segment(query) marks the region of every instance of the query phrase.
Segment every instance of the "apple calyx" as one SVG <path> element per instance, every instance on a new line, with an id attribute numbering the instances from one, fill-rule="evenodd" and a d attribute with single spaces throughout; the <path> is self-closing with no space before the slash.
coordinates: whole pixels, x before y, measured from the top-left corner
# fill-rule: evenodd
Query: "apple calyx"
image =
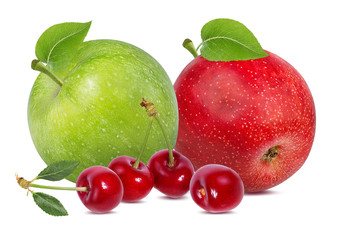
<path id="1" fill-rule="evenodd" d="M 148 115 L 151 119 L 154 118 L 155 118 L 157 122 L 161 129 L 163 136 L 165 139 L 169 153 L 169 161 L 168 166 L 170 167 L 174 167 L 174 165 L 173 152 L 167 135 L 162 123 L 161 122 L 159 118 L 159 116 L 155 107 L 153 103 L 146 101 L 143 97 L 143 99 L 140 105 L 145 108 Z"/>
<path id="2" fill-rule="evenodd" d="M 262 159 L 264 161 L 272 162 L 278 155 L 279 148 L 278 146 L 274 146 L 272 147 L 263 154 Z"/>
<path id="3" fill-rule="evenodd" d="M 38 71 L 47 75 L 48 76 L 61 87 L 63 86 L 63 81 L 58 77 L 48 68 L 43 64 L 40 60 L 34 59 L 31 64 L 31 68 L 34 70 Z"/>

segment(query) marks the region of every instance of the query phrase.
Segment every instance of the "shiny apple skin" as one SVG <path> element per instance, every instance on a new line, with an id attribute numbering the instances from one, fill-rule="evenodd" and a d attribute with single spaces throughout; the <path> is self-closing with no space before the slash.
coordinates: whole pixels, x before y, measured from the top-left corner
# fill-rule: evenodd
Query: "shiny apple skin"
<path id="1" fill-rule="evenodd" d="M 173 149 L 173 153 L 174 165 L 169 167 L 169 151 L 166 149 L 157 152 L 149 159 L 148 166 L 154 177 L 154 187 L 161 192 L 169 197 L 173 198 L 177 198 L 182 196 L 189 191 L 189 186 L 191 178 L 194 173 L 194 169 L 192 164 L 190 160 L 183 155 Z"/>
<path id="2" fill-rule="evenodd" d="M 314 140 L 316 119 L 314 102 L 310 90 L 303 78 L 296 69 L 284 60 L 273 53 L 268 52 L 269 56 L 253 60 L 223 62 L 219 61 L 208 61 L 200 55 L 189 63 L 179 76 L 174 85 L 179 108 L 179 131 L 175 149 L 183 154 L 191 160 L 196 170 L 207 164 L 222 164 L 235 170 L 242 177 L 246 192 L 259 192 L 273 187 L 283 182 L 299 170 L 309 155 Z M 273 147 L 277 148 L 278 155 L 270 161 L 263 160 L 262 156 Z"/>
<path id="3" fill-rule="evenodd" d="M 133 166 L 137 159 L 127 156 L 119 156 L 111 161 L 108 167 L 116 173 L 120 178 L 122 182 L 124 190 L 123 198 L 122 200 L 126 202 L 133 202 L 138 201 L 142 199 L 148 195 L 152 189 L 154 184 L 154 179 L 152 174 L 148 168 L 143 162 L 139 162 L 138 168 L 134 168 Z"/>
<path id="4" fill-rule="evenodd" d="M 217 213 L 226 212 L 231 210 L 238 206 L 242 200 L 244 195 L 244 186 L 242 181 L 239 175 L 233 170 L 229 168 L 222 165 L 216 164 L 209 164 L 198 169 L 194 175 L 191 180 L 190 189 L 190 193 L 195 203 L 205 210 L 212 213 Z"/>

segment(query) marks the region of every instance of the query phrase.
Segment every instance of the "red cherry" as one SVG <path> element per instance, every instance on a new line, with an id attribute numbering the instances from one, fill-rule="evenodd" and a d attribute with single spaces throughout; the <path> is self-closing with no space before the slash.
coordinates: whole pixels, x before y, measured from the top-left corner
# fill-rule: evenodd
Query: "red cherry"
<path id="1" fill-rule="evenodd" d="M 191 180 L 190 187 L 190 191 L 192 198 L 195 202 L 198 205 L 206 211 L 215 213 L 228 211 L 236 207 L 241 201 L 244 195 L 244 186 L 242 181 L 239 175 L 233 170 L 229 168 L 222 165 L 214 164 L 209 164 L 204 166 L 197 170 Z"/>
<path id="2" fill-rule="evenodd" d="M 76 183 L 76 187 L 88 187 L 88 192 L 82 192 L 78 191 L 78 195 L 85 206 L 90 210 L 96 213 L 104 213 L 109 211 L 116 207 L 120 203 L 122 199 L 123 193 L 123 188 L 122 183 L 120 179 L 117 174 L 110 169 L 106 167 L 100 166 L 92 166 L 82 171 L 78 178 Z"/>
<path id="3" fill-rule="evenodd" d="M 154 183 L 154 179 L 152 174 L 148 168 L 143 162 L 139 162 L 137 167 L 134 166 L 136 159 L 128 156 L 119 156 L 111 161 L 108 167 L 116 173 L 120 178 L 122 182 L 124 190 L 123 197 L 123 201 L 131 202 L 139 200 L 147 196 L 153 187 Z"/>
<path id="4" fill-rule="evenodd" d="M 154 177 L 154 187 L 163 193 L 170 197 L 174 198 L 179 197 L 183 195 L 189 191 L 189 186 L 192 175 L 193 177 L 194 170 L 193 166 L 189 159 L 184 156 L 178 152 L 173 151 L 173 163 L 174 164 L 170 165 L 169 155 L 169 151 L 167 149 L 156 152 L 149 160 L 148 166 Z"/>

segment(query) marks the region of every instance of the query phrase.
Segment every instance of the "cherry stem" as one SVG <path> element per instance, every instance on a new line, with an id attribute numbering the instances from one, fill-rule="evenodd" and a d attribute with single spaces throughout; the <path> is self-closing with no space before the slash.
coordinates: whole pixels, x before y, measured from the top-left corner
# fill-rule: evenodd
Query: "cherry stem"
<path id="1" fill-rule="evenodd" d="M 162 123 L 161 122 L 161 121 L 158 116 L 154 117 L 156 118 L 157 122 L 159 125 L 162 131 L 164 137 L 167 144 L 167 146 L 169 153 L 169 162 L 168 166 L 171 167 L 175 166 L 174 165 L 174 161 L 172 148 L 171 148 L 169 140 L 165 130 Z"/>
<path id="2" fill-rule="evenodd" d="M 30 184 L 30 187 L 46 189 L 59 190 L 63 190 L 78 191 L 87 192 L 88 190 L 88 188 L 86 187 L 63 187 L 53 186 L 49 186 L 34 184 Z"/>
<path id="3" fill-rule="evenodd" d="M 66 187 L 48 186 L 36 184 L 31 183 L 37 179 L 35 178 L 31 181 L 27 181 L 27 180 L 21 177 L 18 177 L 16 173 L 16 179 L 18 184 L 24 189 L 30 190 L 31 192 L 30 187 L 47 189 L 60 190 L 68 190 L 77 191 L 88 192 L 88 188 L 86 187 Z"/>
<path id="4" fill-rule="evenodd" d="M 146 101 L 143 97 L 143 100 L 140 105 L 145 108 L 148 115 L 148 116 L 152 118 L 155 117 L 155 118 L 161 129 L 166 142 L 169 153 L 169 162 L 168 166 L 171 167 L 175 166 L 174 165 L 174 161 L 172 148 L 171 148 L 169 140 L 165 130 L 161 121 L 159 117 L 156 109 L 153 103 Z"/>
<path id="5" fill-rule="evenodd" d="M 146 133 L 142 146 L 138 155 L 134 164 L 133 163 L 133 168 L 137 169 L 139 167 L 139 163 L 141 159 L 141 157 L 145 149 L 147 142 L 149 138 L 150 133 L 153 121 L 153 117 L 150 117 Z"/>
<path id="6" fill-rule="evenodd" d="M 187 49 L 194 57 L 195 59 L 198 55 L 197 51 L 193 43 L 190 39 L 185 39 L 183 43 L 183 47 Z"/>
<path id="7" fill-rule="evenodd" d="M 31 66 L 32 69 L 38 71 L 47 75 L 48 76 L 61 87 L 63 86 L 63 81 L 58 77 L 48 68 L 40 61 L 36 59 L 32 61 Z"/>

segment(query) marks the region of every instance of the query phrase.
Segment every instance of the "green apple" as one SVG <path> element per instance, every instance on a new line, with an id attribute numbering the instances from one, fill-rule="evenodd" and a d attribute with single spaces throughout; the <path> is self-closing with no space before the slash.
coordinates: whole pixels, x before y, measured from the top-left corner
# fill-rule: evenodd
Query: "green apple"
<path id="1" fill-rule="evenodd" d="M 144 51 L 130 44 L 114 40 L 96 40 L 83 42 L 84 37 L 87 33 L 90 23 L 85 26 L 78 23 L 63 23 L 49 28 L 40 38 L 36 47 L 36 55 L 40 61 L 33 61 L 32 68 L 41 72 L 37 78 L 31 90 L 28 107 L 28 120 L 31 136 L 38 153 L 47 164 L 57 161 L 64 160 L 80 161 L 80 165 L 68 179 L 75 182 L 81 170 L 93 165 L 100 165 L 107 166 L 112 159 L 121 155 L 136 157 L 141 147 L 149 120 L 145 111 L 140 105 L 143 97 L 155 104 L 157 110 L 165 124 L 171 146 L 175 145 L 178 128 L 178 112 L 176 98 L 172 84 L 166 72 L 156 60 Z M 148 143 L 141 160 L 146 163 L 152 154 L 166 146 L 161 130 L 158 126 L 154 125 Z"/>

